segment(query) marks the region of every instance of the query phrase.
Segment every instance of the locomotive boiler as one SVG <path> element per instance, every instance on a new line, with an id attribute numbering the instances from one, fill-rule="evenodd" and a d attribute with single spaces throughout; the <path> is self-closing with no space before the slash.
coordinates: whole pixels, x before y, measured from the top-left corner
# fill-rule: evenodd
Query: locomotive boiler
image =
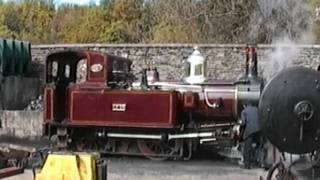
<path id="1" fill-rule="evenodd" d="M 67 51 L 52 53 L 46 58 L 46 84 L 44 92 L 45 107 L 44 114 L 44 124 L 45 134 L 55 141 L 60 148 L 69 148 L 79 150 L 92 150 L 112 154 L 119 154 L 142 155 L 156 160 L 190 158 L 194 150 L 203 145 L 210 145 L 217 149 L 234 146 L 238 140 L 239 132 L 239 115 L 242 109 L 242 102 L 249 100 L 258 104 L 262 81 L 257 75 L 257 56 L 254 48 L 248 47 L 246 53 L 246 74 L 237 81 L 217 81 L 206 77 L 206 63 L 197 48 L 187 61 L 187 76 L 184 82 L 167 82 L 159 81 L 159 74 L 155 68 L 143 69 L 140 81 L 136 82 L 131 70 L 131 61 L 127 59 L 97 52 Z M 78 81 L 79 68 L 82 64 L 86 66 L 85 81 Z"/>

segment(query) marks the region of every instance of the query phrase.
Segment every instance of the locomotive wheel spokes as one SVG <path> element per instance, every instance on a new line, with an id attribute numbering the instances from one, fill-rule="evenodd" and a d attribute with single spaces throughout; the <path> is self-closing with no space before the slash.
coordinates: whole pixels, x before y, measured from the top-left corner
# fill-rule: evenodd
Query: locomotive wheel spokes
<path id="1" fill-rule="evenodd" d="M 269 169 L 267 176 L 267 180 L 298 180 L 298 178 L 291 173 L 285 166 L 283 163 L 284 162 L 279 162 L 274 165 L 274 166 Z"/>
<path id="2" fill-rule="evenodd" d="M 168 141 L 152 140 L 138 139 L 137 142 L 138 147 L 141 153 L 148 158 L 153 160 L 157 160 L 161 161 L 166 160 L 171 157 L 172 157 L 175 152 L 180 149 L 178 145 L 182 144 L 177 141 Z"/>

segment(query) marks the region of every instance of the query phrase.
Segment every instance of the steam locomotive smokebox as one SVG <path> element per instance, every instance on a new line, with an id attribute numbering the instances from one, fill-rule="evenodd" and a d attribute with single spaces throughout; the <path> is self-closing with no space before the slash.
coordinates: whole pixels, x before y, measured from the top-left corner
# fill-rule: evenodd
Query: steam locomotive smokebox
<path id="1" fill-rule="evenodd" d="M 320 148 L 320 73 L 310 69 L 302 67 L 293 67 L 282 71 L 270 80 L 262 93 L 259 105 L 260 125 L 263 132 L 272 143 L 282 151 L 295 154 L 308 153 Z"/>
<path id="2" fill-rule="evenodd" d="M 70 111 L 69 118 L 72 123 L 78 125 L 92 125 L 120 127 L 137 127 L 143 128 L 147 127 L 152 128 L 174 128 L 177 123 L 177 119 L 178 93 L 171 91 L 125 91 L 121 90 L 117 91 L 101 91 L 101 89 L 91 89 L 72 87 L 69 92 Z"/>

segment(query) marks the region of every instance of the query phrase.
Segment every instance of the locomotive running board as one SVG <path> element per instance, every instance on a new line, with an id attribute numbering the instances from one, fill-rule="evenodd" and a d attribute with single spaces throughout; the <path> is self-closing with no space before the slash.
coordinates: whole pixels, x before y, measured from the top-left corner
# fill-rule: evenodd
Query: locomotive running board
<path id="1" fill-rule="evenodd" d="M 159 139 L 157 140 L 165 139 L 165 137 L 161 135 L 157 135 L 141 134 L 132 134 L 114 133 L 107 133 L 107 137 L 120 138 L 126 138 L 143 139 Z M 169 134 L 167 139 L 169 140 L 178 139 L 182 139 L 199 138 L 210 137 L 214 137 L 214 133 L 210 132 L 201 132 L 199 133 L 194 133 L 176 134 Z"/>

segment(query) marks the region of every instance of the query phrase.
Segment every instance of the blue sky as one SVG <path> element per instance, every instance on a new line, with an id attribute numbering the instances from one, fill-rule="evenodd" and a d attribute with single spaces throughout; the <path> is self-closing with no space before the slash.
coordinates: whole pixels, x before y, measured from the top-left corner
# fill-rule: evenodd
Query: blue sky
<path id="1" fill-rule="evenodd" d="M 82 5 L 87 4 L 90 2 L 94 2 L 98 4 L 98 2 L 101 0 L 55 0 L 54 2 L 58 4 L 65 3 L 71 3 L 78 4 Z"/>
<path id="2" fill-rule="evenodd" d="M 94 3 L 98 4 L 100 0 L 54 0 L 54 4 L 55 3 L 58 5 L 64 3 L 71 3 L 75 4 L 84 5 L 89 4 L 89 2 L 96 2 Z M 4 0 L 5 2 L 9 0 Z"/>

